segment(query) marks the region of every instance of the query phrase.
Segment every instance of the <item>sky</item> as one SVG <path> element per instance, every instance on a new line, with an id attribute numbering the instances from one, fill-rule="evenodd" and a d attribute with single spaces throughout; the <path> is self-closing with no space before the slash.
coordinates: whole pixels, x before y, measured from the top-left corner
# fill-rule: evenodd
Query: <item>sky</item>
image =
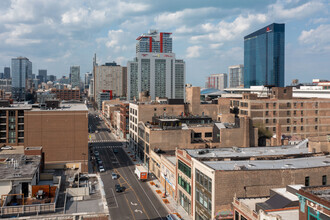
<path id="1" fill-rule="evenodd" d="M 165 1 L 157 0 L 134 0 L 128 1 L 110 0 L 0 0 L 0 71 L 6 66 L 11 66 L 11 58 L 21 56 L 28 57 L 33 64 L 33 73 L 38 73 L 38 69 L 47 69 L 49 74 L 59 76 L 68 75 L 71 65 L 79 65 L 81 69 L 81 76 L 92 70 L 92 60 L 95 52 L 99 64 L 115 61 L 121 65 L 126 66 L 128 60 L 132 60 L 135 56 L 135 50 L 136 38 L 143 33 L 147 33 L 151 29 L 172 33 L 173 41 L 173 51 L 178 59 L 184 59 L 186 63 L 186 83 L 190 83 L 196 86 L 204 86 L 205 79 L 209 74 L 220 73 L 228 73 L 228 65 L 244 64 L 244 36 L 272 23 L 285 23 L 285 74 L 286 84 L 290 84 L 292 79 L 297 79 L 301 82 L 311 82 L 314 78 L 326 79 L 330 80 L 330 18 L 329 14 L 330 0 L 266 0 L 169 0 Z"/>

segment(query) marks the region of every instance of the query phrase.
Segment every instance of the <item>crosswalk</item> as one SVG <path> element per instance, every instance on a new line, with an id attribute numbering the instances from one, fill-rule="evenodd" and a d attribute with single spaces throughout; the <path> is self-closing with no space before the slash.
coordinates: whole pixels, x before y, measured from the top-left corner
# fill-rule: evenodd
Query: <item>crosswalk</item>
<path id="1" fill-rule="evenodd" d="M 92 148 L 97 149 L 109 149 L 118 148 L 122 148 L 122 146 L 114 145 L 110 145 L 112 146 L 95 146 Z"/>
<path id="2" fill-rule="evenodd" d="M 92 140 L 87 142 L 90 143 L 98 143 L 111 142 L 119 142 L 117 140 L 113 140 L 109 139 L 110 140 Z"/>

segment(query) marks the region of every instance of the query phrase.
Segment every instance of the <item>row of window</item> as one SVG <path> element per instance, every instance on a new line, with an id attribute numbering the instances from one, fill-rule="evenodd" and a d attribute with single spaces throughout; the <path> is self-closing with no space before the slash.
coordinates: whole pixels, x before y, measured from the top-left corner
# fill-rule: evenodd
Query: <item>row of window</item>
<path id="1" fill-rule="evenodd" d="M 178 169 L 186 175 L 187 177 L 191 178 L 191 168 L 184 163 L 180 160 L 178 160 Z"/>
<path id="2" fill-rule="evenodd" d="M 130 111 L 129 112 L 134 115 L 137 116 L 137 110 L 135 109 L 130 108 Z"/>
<path id="3" fill-rule="evenodd" d="M 327 175 L 323 175 L 322 178 L 322 184 L 323 186 L 327 185 Z M 307 176 L 305 178 L 305 186 L 309 186 L 310 184 L 310 178 L 311 177 Z"/>
<path id="4" fill-rule="evenodd" d="M 297 127 L 295 125 L 293 128 L 293 131 L 297 131 Z M 291 130 L 290 127 L 286 127 L 286 131 L 290 132 L 289 131 Z M 314 126 L 314 130 L 318 130 L 318 126 L 316 126 L 318 125 Z M 302 125 L 300 128 L 300 131 L 303 131 L 304 129 L 304 128 Z M 276 132 L 276 127 L 274 127 L 272 128 L 273 132 Z M 266 127 L 266 130 L 269 130 L 269 127 Z"/>
<path id="5" fill-rule="evenodd" d="M 178 176 L 178 183 L 187 193 L 191 194 L 191 185 L 186 181 L 179 175 Z"/>
<path id="6" fill-rule="evenodd" d="M 209 179 L 209 177 L 205 175 L 197 169 L 196 170 L 196 182 L 197 182 L 202 186 L 208 191 L 211 193 L 212 191 L 212 181 L 210 177 Z"/>

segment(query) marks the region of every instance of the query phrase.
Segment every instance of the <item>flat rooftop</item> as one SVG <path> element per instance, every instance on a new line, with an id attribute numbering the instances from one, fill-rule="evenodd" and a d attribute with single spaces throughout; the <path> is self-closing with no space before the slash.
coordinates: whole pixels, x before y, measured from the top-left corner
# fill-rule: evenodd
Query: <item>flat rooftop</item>
<path id="1" fill-rule="evenodd" d="M 318 186 L 304 187 L 303 190 L 312 194 L 316 196 L 321 198 L 322 199 L 330 202 L 330 186 L 328 185 L 326 186 Z"/>
<path id="2" fill-rule="evenodd" d="M 0 181 L 9 180 L 30 179 L 32 179 L 36 172 L 39 166 L 41 160 L 40 156 L 33 155 L 15 154 L 0 154 Z"/>
<path id="3" fill-rule="evenodd" d="M 191 156 L 195 158 L 229 158 L 250 157 L 271 156 L 292 155 L 305 154 L 309 154 L 307 146 L 307 140 L 301 142 L 297 145 L 293 145 L 273 147 L 257 147 L 239 148 L 235 147 L 229 148 L 202 149 L 185 149 L 187 153 Z"/>
<path id="4" fill-rule="evenodd" d="M 55 109 L 47 109 L 33 108 L 32 111 L 88 111 L 88 109 L 86 105 L 82 103 L 67 103 L 63 104 L 64 103 L 60 104 L 59 108 Z"/>
<path id="5" fill-rule="evenodd" d="M 318 156 L 316 157 L 310 157 L 290 159 L 274 160 L 260 160 L 228 161 L 203 161 L 203 163 L 215 170 L 231 170 L 229 171 L 236 170 L 265 170 L 288 169 L 300 169 L 304 168 L 323 167 L 328 167 L 330 164 L 330 156 Z"/>

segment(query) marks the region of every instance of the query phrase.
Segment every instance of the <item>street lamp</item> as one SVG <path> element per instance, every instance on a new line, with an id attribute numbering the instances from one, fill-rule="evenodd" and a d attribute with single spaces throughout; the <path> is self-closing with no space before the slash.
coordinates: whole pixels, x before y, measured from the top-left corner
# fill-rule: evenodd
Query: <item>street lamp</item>
<path id="1" fill-rule="evenodd" d="M 167 181 L 166 180 L 167 174 L 164 174 L 165 186 L 165 191 L 163 197 L 164 198 L 166 198 L 166 183 Z"/>

